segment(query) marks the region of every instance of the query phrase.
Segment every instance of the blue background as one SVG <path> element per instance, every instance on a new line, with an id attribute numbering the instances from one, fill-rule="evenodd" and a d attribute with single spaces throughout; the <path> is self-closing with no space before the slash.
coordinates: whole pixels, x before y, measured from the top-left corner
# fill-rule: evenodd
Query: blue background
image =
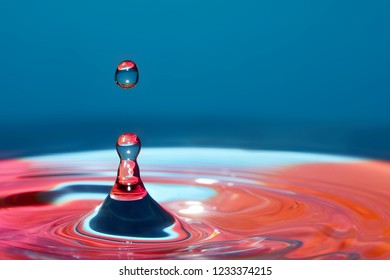
<path id="1" fill-rule="evenodd" d="M 385 158 L 390 157 L 390 86 L 389 82 L 390 48 L 390 1 L 254 0 L 250 1 L 192 0 L 149 1 L 145 0 L 103 1 L 1 1 L 0 6 L 0 94 L 1 155 L 5 157 L 22 154 L 111 147 L 121 132 L 132 131 L 140 134 L 146 146 L 190 146 L 237 147 L 263 149 L 298 150 L 366 155 Z M 140 70 L 139 84 L 133 90 L 122 90 L 114 84 L 114 74 L 117 64 L 125 59 L 135 60 Z"/>

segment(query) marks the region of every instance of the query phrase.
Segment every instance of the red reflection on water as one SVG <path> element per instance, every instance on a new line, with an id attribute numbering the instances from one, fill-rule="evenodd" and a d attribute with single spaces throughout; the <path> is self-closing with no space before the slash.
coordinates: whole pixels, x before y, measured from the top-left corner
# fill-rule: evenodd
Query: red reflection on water
<path id="1" fill-rule="evenodd" d="M 132 145 L 139 145 L 140 143 L 140 141 L 137 135 L 133 133 L 124 133 L 119 137 L 117 141 L 117 145 L 121 146 Z"/>
<path id="2" fill-rule="evenodd" d="M 183 193 L 187 185 L 192 187 L 196 178 L 219 178 L 216 182 L 207 185 L 197 184 L 217 191 L 217 195 L 207 200 L 177 200 L 161 203 L 164 207 L 184 220 L 183 225 L 190 224 L 191 239 L 159 242 L 138 241 L 120 244 L 81 235 L 75 230 L 78 221 L 87 213 L 100 204 L 101 200 L 92 199 L 72 200 L 59 203 L 39 203 L 34 192 L 47 191 L 64 182 L 100 180 L 111 181 L 113 177 L 100 175 L 46 176 L 57 173 L 59 169 L 51 169 L 42 163 L 14 160 L 0 161 L 0 209 L 2 217 L 0 221 L 0 258 L 74 258 L 73 254 L 79 258 L 145 259 L 152 258 L 208 258 L 329 259 L 357 258 L 368 259 L 390 259 L 390 166 L 388 162 L 366 161 L 346 163 L 318 163 L 295 165 L 283 168 L 264 169 L 264 167 L 246 169 L 242 167 L 204 168 L 197 166 L 145 166 L 143 170 L 160 172 L 164 174 L 180 174 L 189 176 L 144 176 L 145 183 L 169 183 L 183 186 Z M 228 173 L 235 173 L 234 179 L 226 174 L 226 168 L 230 168 Z M 69 166 L 61 171 L 74 172 Z M 237 181 L 238 177 L 247 181 Z"/>
<path id="3" fill-rule="evenodd" d="M 120 70 L 124 70 L 129 69 L 136 68 L 136 67 L 135 63 L 129 60 L 126 60 L 122 62 L 118 65 L 117 69 Z"/>

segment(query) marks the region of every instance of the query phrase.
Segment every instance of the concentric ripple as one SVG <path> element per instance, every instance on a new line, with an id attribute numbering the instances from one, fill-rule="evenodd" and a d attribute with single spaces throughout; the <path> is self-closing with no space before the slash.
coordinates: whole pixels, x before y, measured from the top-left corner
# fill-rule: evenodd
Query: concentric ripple
<path id="1" fill-rule="evenodd" d="M 0 161 L 0 259 L 238 259 L 242 258 L 279 259 L 390 259 L 390 164 L 386 162 L 346 157 L 305 153 L 253 151 L 229 149 L 168 148 L 145 148 L 139 159 L 143 180 L 150 195 L 176 218 L 174 225 L 167 229 L 167 238 L 143 238 L 102 235 L 90 229 L 85 222 L 101 203 L 110 191 L 116 176 L 117 159 L 114 150 L 62 154 Z"/>

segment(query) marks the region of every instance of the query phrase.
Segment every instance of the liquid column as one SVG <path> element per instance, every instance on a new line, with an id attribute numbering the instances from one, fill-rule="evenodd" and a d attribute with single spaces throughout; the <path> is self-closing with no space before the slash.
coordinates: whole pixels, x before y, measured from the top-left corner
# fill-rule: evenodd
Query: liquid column
<path id="1" fill-rule="evenodd" d="M 118 139 L 116 147 L 120 160 L 117 177 L 116 181 L 110 193 L 106 198 L 100 207 L 96 215 L 91 219 L 89 227 L 98 232 L 119 236 L 142 238 L 159 238 L 168 236 L 166 229 L 174 224 L 175 219 L 150 196 L 145 188 L 140 176 L 140 171 L 136 160 L 141 148 L 141 144 L 139 138 L 134 133 L 126 133 L 121 135 Z"/>

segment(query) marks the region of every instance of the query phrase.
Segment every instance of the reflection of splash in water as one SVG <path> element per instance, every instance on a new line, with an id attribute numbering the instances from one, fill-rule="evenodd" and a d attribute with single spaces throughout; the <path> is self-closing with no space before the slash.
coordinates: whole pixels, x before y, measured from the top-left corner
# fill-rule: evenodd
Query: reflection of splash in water
<path id="1" fill-rule="evenodd" d="M 174 223 L 183 227 L 175 240 L 145 240 L 113 238 L 102 238 L 80 228 L 79 220 L 87 213 L 99 205 L 110 189 L 115 177 L 114 171 L 117 160 L 113 151 L 88 152 L 14 160 L 0 161 L 1 218 L 0 227 L 0 258 L 98 258 L 119 259 L 136 258 L 140 259 L 157 258 L 261 258 L 270 259 L 335 258 L 390 259 L 390 165 L 385 162 L 339 157 L 297 153 L 246 151 L 222 149 L 171 149 L 145 149 L 140 159 L 144 181 L 150 194 L 165 208 L 180 217 L 183 223 Z"/>

